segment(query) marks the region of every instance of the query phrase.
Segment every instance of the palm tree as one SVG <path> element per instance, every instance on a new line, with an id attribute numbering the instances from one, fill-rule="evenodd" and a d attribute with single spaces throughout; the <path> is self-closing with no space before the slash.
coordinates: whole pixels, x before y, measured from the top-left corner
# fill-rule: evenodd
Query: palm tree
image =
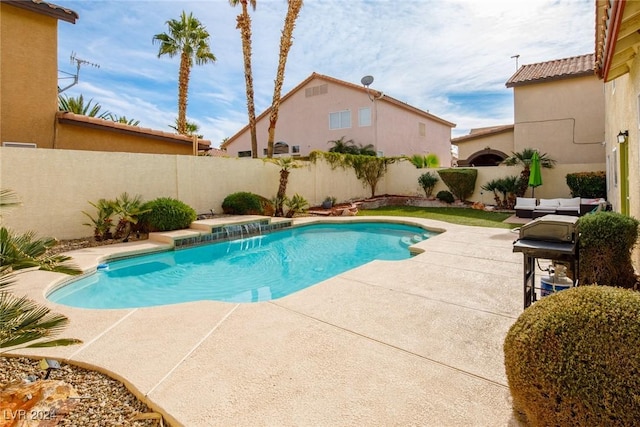
<path id="1" fill-rule="evenodd" d="M 246 91 L 248 116 L 251 139 L 251 150 L 253 159 L 258 157 L 256 125 L 253 82 L 251 60 L 251 19 L 248 13 L 247 7 L 249 3 L 255 12 L 256 6 L 256 0 L 229 0 L 230 6 L 235 7 L 240 3 L 242 7 L 242 13 L 237 16 L 237 28 L 240 29 L 241 35 L 243 53 Z"/>
<path id="2" fill-rule="evenodd" d="M 275 130 L 278 117 L 282 86 L 284 81 L 284 75 L 286 63 L 289 51 L 293 43 L 292 38 L 296 20 L 303 4 L 303 0 L 288 0 L 288 8 L 281 37 L 280 44 L 279 62 L 277 72 L 271 109 L 269 129 L 268 134 L 267 157 L 272 159 L 275 137 Z"/>
<path id="3" fill-rule="evenodd" d="M 288 179 L 291 169 L 298 168 L 302 166 L 291 157 L 281 157 L 276 159 L 269 158 L 264 160 L 273 163 L 280 167 L 280 176 L 279 185 L 275 201 L 275 216 L 281 217 L 284 215 L 283 206 L 286 201 L 286 188 L 288 184 Z"/>
<path id="4" fill-rule="evenodd" d="M 169 32 L 154 35 L 153 42 L 160 42 L 158 57 L 167 54 L 170 58 L 180 54 L 180 61 L 178 89 L 178 133 L 186 135 L 186 115 L 189 79 L 193 64 L 200 65 L 217 61 L 209 46 L 209 34 L 199 20 L 194 17 L 192 13 L 188 15 L 183 11 L 179 20 L 173 19 L 167 21 Z"/>
<path id="5" fill-rule="evenodd" d="M 187 120 L 186 122 L 184 135 L 195 136 L 200 139 L 204 137 L 203 135 L 198 133 L 200 129 L 199 125 L 197 123 L 193 122 Z M 169 127 L 173 129 L 177 132 L 179 133 L 178 130 L 178 123 L 179 119 L 177 118 L 176 117 L 175 125 L 169 125 Z"/>
<path id="6" fill-rule="evenodd" d="M 520 165 L 524 168 L 521 172 L 517 194 L 518 197 L 523 197 L 528 187 L 531 159 L 536 149 L 526 148 L 517 153 L 512 152 L 512 156 L 505 159 L 502 163 L 508 166 L 515 166 Z M 539 155 L 540 165 L 545 168 L 553 168 L 557 160 L 550 159 L 546 153 L 545 153 Z"/>
<path id="7" fill-rule="evenodd" d="M 356 154 L 357 147 L 355 147 L 353 139 L 345 140 L 345 136 L 343 136 L 336 140 L 332 140 L 327 143 L 334 145 L 329 150 L 329 152 L 343 153 Z"/>
<path id="8" fill-rule="evenodd" d="M 130 119 L 125 116 L 119 116 L 112 114 L 111 113 L 110 118 L 110 119 L 115 122 L 125 124 L 132 126 L 138 126 L 140 122 L 139 120 L 131 119 Z"/>
<path id="9" fill-rule="evenodd" d="M 84 115 L 90 117 L 95 117 L 103 119 L 112 119 L 112 114 L 107 111 L 101 112 L 102 108 L 100 104 L 96 103 L 92 105 L 93 99 L 91 99 L 85 104 L 83 96 L 82 94 L 76 98 L 63 95 L 59 95 L 58 99 L 59 101 L 59 111 L 67 111 L 75 114 Z"/>
<path id="10" fill-rule="evenodd" d="M 18 297 L 5 290 L 11 283 L 14 275 L 19 270 L 35 267 L 44 270 L 69 274 L 80 274 L 81 270 L 69 263 L 70 257 L 59 255 L 48 255 L 46 251 L 57 243 L 55 239 L 47 238 L 37 238 L 31 231 L 21 235 L 15 235 L 6 228 L 1 226 L 0 231 L 0 349 L 14 349 L 18 346 L 31 347 L 45 347 L 71 345 L 82 342 L 76 339 L 55 339 L 41 340 L 54 336 L 64 329 L 68 323 L 68 318 L 62 315 L 51 313 L 47 307 L 41 306 L 25 297 Z M 9 200 L 11 205 L 15 205 L 15 193 L 8 190 L 1 190 L 0 208 L 10 205 L 5 203 Z"/>

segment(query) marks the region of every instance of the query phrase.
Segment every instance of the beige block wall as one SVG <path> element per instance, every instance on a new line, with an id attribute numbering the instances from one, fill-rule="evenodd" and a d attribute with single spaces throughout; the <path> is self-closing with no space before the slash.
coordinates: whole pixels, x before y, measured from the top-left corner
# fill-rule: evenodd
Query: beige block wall
<path id="1" fill-rule="evenodd" d="M 221 158 L 169 155 L 160 155 L 61 150 L 13 148 L 0 148 L 0 188 L 14 190 L 21 199 L 23 205 L 2 211 L 2 224 L 19 232 L 33 230 L 39 234 L 64 239 L 77 238 L 92 235 L 92 228 L 82 225 L 89 220 L 81 211 L 87 211 L 94 216 L 96 210 L 88 203 L 102 198 L 114 199 L 124 192 L 149 200 L 159 197 L 174 197 L 192 206 L 199 213 L 207 213 L 211 208 L 220 214 L 222 202 L 227 195 L 239 191 L 250 191 L 268 198 L 275 197 L 279 182 L 279 166 L 255 159 Z M 371 190 L 357 180 L 353 170 L 333 169 L 323 161 L 315 164 L 301 163 L 302 167 L 291 170 L 287 192 L 290 196 L 298 192 L 313 206 L 319 205 L 326 196 L 334 196 L 339 201 L 368 198 Z M 380 183 L 376 194 L 423 195 L 416 179 L 427 170 L 436 173 L 435 169 L 416 169 L 409 161 L 390 165 L 387 173 Z M 544 185 L 536 190 L 536 197 L 569 197 L 564 177 L 569 171 L 603 170 L 604 164 L 589 165 L 562 165 L 552 170 L 543 170 Z M 481 194 L 480 186 L 493 178 L 519 174 L 519 167 L 480 167 L 475 193 L 470 200 L 491 203 L 493 199 L 490 194 Z M 443 183 L 439 182 L 434 192 L 447 189 Z"/>
<path id="2" fill-rule="evenodd" d="M 53 119 L 57 109 L 57 19 L 28 11 L 0 2 L 0 62 L 2 66 L 2 74 L 0 80 L 0 142 L 13 142 L 36 143 L 40 147 L 51 148 L 53 139 Z"/>

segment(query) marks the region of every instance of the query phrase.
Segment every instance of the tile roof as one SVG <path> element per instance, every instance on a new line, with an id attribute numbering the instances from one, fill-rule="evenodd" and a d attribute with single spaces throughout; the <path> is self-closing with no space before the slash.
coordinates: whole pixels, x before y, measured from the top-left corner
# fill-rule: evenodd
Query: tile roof
<path id="1" fill-rule="evenodd" d="M 192 137 L 188 136 L 145 128 L 93 117 L 71 113 L 66 111 L 58 111 L 56 115 L 58 122 L 71 124 L 72 125 L 89 127 L 94 128 L 110 129 L 124 133 L 133 134 L 138 136 L 167 141 L 182 144 L 193 144 Z M 208 140 L 198 139 L 199 150 L 209 150 L 211 142 Z"/>
<path id="2" fill-rule="evenodd" d="M 584 55 L 521 66 L 518 70 L 506 83 L 506 87 L 511 87 L 562 79 L 592 75 L 595 73 L 595 54 Z"/>
<path id="3" fill-rule="evenodd" d="M 70 9 L 40 0 L 2 0 L 3 3 L 11 5 L 34 12 L 50 16 L 54 18 L 75 24 L 75 22 L 80 16 L 74 11 Z"/>
<path id="4" fill-rule="evenodd" d="M 508 125 L 502 125 L 472 129 L 468 135 L 465 135 L 450 139 L 452 144 L 469 141 L 474 139 L 479 138 L 485 137 L 491 135 L 498 134 L 510 131 L 513 131 L 514 127 L 513 123 Z"/>

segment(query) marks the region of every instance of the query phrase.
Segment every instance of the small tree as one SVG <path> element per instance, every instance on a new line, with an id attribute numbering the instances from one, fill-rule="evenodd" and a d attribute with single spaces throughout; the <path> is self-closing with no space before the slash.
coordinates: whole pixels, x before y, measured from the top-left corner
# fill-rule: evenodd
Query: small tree
<path id="1" fill-rule="evenodd" d="M 516 193 L 518 197 L 523 197 L 528 187 L 531 161 L 533 154 L 537 150 L 529 148 L 525 148 L 521 152 L 513 153 L 512 151 L 512 156 L 505 159 L 502 163 L 508 166 L 514 166 L 521 165 L 523 168 L 520 177 L 518 192 Z M 557 161 L 552 159 L 545 153 L 543 154 L 539 154 L 540 166 L 546 168 L 553 168 L 556 162 Z"/>
<path id="2" fill-rule="evenodd" d="M 288 184 L 288 179 L 291 169 L 302 167 L 292 157 L 281 157 L 276 159 L 267 158 L 263 160 L 275 164 L 280 167 L 280 176 L 279 185 L 275 200 L 275 216 L 281 217 L 284 216 L 283 206 L 286 200 L 286 188 Z"/>
<path id="3" fill-rule="evenodd" d="M 439 180 L 437 176 L 430 173 L 431 172 L 426 172 L 419 177 L 418 180 L 420 186 L 424 191 L 427 198 L 431 198 L 435 186 Z"/>

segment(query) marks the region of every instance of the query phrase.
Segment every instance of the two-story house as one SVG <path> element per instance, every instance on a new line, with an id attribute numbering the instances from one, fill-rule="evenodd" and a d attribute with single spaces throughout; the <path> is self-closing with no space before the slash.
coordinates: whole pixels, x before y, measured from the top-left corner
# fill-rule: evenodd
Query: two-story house
<path id="1" fill-rule="evenodd" d="M 451 131 L 455 124 L 375 90 L 316 73 L 315 72 L 282 97 L 276 129 L 276 141 L 273 152 L 278 155 L 305 156 L 314 150 L 328 151 L 332 146 L 330 142 L 344 137 L 344 141 L 353 140 L 355 145 L 372 146 L 378 155 L 391 156 L 422 154 L 436 154 L 442 166 L 449 166 L 451 161 L 450 141 Z M 231 156 L 252 157 L 249 128 L 248 124 L 221 146 Z M 258 157 L 266 156 L 270 108 L 257 117 Z"/>
<path id="2" fill-rule="evenodd" d="M 521 66 L 505 85 L 514 89 L 514 124 L 476 130 L 467 135 L 453 139 L 451 143 L 458 146 L 459 165 L 496 165 L 513 152 L 518 152 L 528 148 L 536 149 L 554 159 L 560 164 L 589 164 L 604 163 L 604 99 L 602 83 L 595 74 L 595 54 L 584 55 Z"/>

